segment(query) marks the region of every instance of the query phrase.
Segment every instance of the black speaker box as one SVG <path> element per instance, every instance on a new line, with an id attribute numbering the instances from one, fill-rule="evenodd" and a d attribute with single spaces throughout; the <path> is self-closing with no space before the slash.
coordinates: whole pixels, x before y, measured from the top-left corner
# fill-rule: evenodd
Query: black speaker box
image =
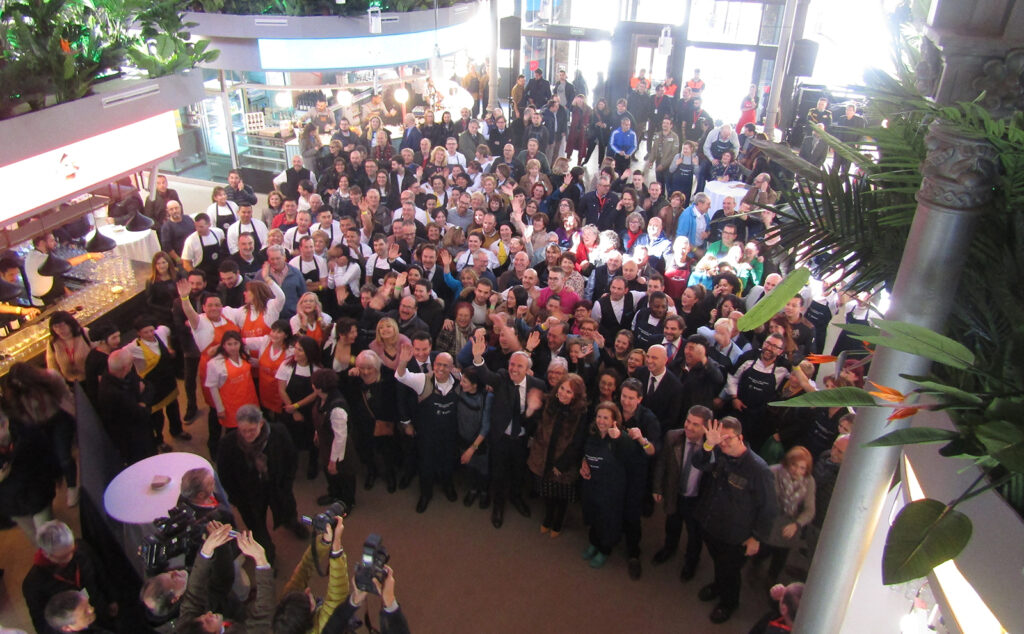
<path id="1" fill-rule="evenodd" d="M 499 30 L 499 48 L 505 50 L 514 50 L 519 48 L 521 37 L 521 21 L 519 17 L 515 16 L 509 16 L 500 19 Z"/>
<path id="2" fill-rule="evenodd" d="M 789 71 L 793 76 L 800 76 L 807 77 L 812 76 L 819 47 L 818 43 L 812 40 L 804 39 L 795 41 L 790 62 Z"/>

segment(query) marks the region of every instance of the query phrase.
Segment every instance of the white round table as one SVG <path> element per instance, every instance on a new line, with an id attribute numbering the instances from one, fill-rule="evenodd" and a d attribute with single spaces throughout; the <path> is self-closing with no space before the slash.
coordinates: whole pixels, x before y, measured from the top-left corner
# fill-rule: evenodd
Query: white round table
<path id="1" fill-rule="evenodd" d="M 159 517 L 167 516 L 168 510 L 176 506 L 180 492 L 182 476 L 191 469 L 202 468 L 213 470 L 209 462 L 200 455 L 184 452 L 173 452 L 153 456 L 133 464 L 122 471 L 110 482 L 104 494 L 104 507 L 109 517 L 126 524 L 147 524 Z M 150 485 L 154 477 L 159 475 L 169 476 L 172 481 L 159 490 L 153 490 Z"/>
<path id="2" fill-rule="evenodd" d="M 739 181 L 727 182 L 713 181 L 709 180 L 706 184 L 704 190 L 711 200 L 711 205 L 709 209 L 709 215 L 722 208 L 722 202 L 726 196 L 732 196 L 735 200 L 737 209 L 740 202 L 748 190 L 748 186 L 744 183 Z"/>
<path id="3" fill-rule="evenodd" d="M 112 252 L 127 259 L 150 263 L 154 254 L 161 250 L 156 234 L 152 229 L 136 232 L 130 231 L 119 225 L 107 224 L 103 220 L 99 226 L 99 231 L 104 235 L 114 240 L 117 245 Z M 94 234 L 91 230 L 84 239 L 89 240 Z"/>

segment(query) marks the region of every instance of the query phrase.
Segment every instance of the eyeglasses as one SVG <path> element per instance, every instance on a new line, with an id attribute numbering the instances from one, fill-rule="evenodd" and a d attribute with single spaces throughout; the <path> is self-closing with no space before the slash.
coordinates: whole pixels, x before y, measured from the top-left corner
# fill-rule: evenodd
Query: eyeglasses
<path id="1" fill-rule="evenodd" d="M 764 343 L 763 348 L 776 351 L 777 352 L 781 352 L 783 348 L 782 347 L 775 344 Z"/>

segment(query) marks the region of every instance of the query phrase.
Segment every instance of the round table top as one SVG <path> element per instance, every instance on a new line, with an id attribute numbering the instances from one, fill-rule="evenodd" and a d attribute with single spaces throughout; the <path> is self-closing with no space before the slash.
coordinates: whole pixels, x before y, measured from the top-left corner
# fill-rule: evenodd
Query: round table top
<path id="1" fill-rule="evenodd" d="M 740 190 L 746 191 L 749 187 L 742 181 L 737 181 L 723 182 L 715 180 L 708 180 L 705 186 L 705 192 L 710 191 L 713 193 L 720 193 L 724 195 L 732 193 L 735 191 Z"/>
<path id="2" fill-rule="evenodd" d="M 138 462 L 121 471 L 109 484 L 104 494 L 104 506 L 107 514 L 117 521 L 130 524 L 142 524 L 151 522 L 157 518 L 166 516 L 168 511 L 176 505 L 180 492 L 182 476 L 188 471 L 195 468 L 204 468 L 212 470 L 210 463 L 202 456 L 185 452 L 173 452 L 153 456 Z M 166 486 L 158 490 L 153 490 L 150 485 L 154 477 L 159 475 L 167 476 L 172 479 Z"/>
<path id="3" fill-rule="evenodd" d="M 99 225 L 99 231 L 104 235 L 114 240 L 118 246 L 130 244 L 147 239 L 152 232 L 152 229 L 144 231 L 128 231 L 124 226 L 112 224 L 109 224 L 105 223 Z M 85 240 L 93 238 L 95 228 L 86 235 Z"/>

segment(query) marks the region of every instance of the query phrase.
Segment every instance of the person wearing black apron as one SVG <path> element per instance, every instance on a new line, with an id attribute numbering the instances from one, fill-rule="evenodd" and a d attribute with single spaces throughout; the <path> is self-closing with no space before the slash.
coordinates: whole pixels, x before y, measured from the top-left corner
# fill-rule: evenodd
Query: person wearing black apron
<path id="1" fill-rule="evenodd" d="M 406 368 L 412 353 L 403 349 L 397 363 L 396 379 L 417 393 L 417 406 L 412 421 L 415 435 L 419 467 L 421 495 L 416 508 L 417 513 L 423 513 L 432 499 L 434 480 L 441 482 L 446 498 L 451 502 L 458 498 L 452 482 L 452 477 L 457 457 L 459 391 L 451 374 L 453 360 L 448 353 L 439 353 L 432 363 L 433 371 L 425 373 L 411 373 Z"/>
<path id="2" fill-rule="evenodd" d="M 228 200 L 227 191 L 224 187 L 219 186 L 214 188 L 212 198 L 213 204 L 208 208 L 207 213 L 209 215 L 214 226 L 218 228 L 226 235 L 227 229 L 238 220 L 237 212 L 238 208 L 237 204 Z"/>
<path id="3" fill-rule="evenodd" d="M 200 236 L 200 242 L 202 246 L 202 259 L 197 268 L 203 270 L 206 276 L 207 284 L 207 290 L 211 292 L 215 292 L 219 283 L 219 267 L 223 259 L 227 255 L 223 243 L 212 230 L 207 236 Z M 210 238 L 214 240 L 210 243 L 205 242 Z"/>
<path id="4" fill-rule="evenodd" d="M 293 360 L 282 364 L 278 371 L 277 378 L 284 385 L 285 422 L 296 448 L 301 451 L 306 449 L 309 453 L 309 461 L 307 467 L 307 479 L 312 480 L 316 478 L 318 470 L 318 457 L 313 441 L 313 411 L 316 398 L 312 386 L 311 376 L 314 370 L 319 367 L 320 354 L 318 345 L 312 338 L 303 336 L 295 339 Z M 300 414 L 301 420 L 296 419 L 295 414 Z"/>
<path id="5" fill-rule="evenodd" d="M 827 300 L 822 301 L 812 300 L 808 305 L 806 310 L 804 316 L 814 327 L 813 352 L 816 354 L 822 354 L 827 336 L 827 329 L 829 324 L 834 316 Z"/>
<path id="6" fill-rule="evenodd" d="M 764 443 L 774 431 L 769 424 L 768 403 L 778 399 L 780 382 L 776 379 L 776 371 L 783 348 L 782 338 L 777 335 L 770 335 L 766 340 L 757 358 L 737 376 L 736 393 L 732 403 L 736 414 L 743 426 L 743 434 L 752 449 L 757 453 L 761 451 Z M 742 403 L 742 409 L 736 407 L 736 399 Z M 744 358 L 737 361 L 741 368 L 744 364 Z M 758 369 L 758 361 L 761 365 L 762 369 Z"/>

